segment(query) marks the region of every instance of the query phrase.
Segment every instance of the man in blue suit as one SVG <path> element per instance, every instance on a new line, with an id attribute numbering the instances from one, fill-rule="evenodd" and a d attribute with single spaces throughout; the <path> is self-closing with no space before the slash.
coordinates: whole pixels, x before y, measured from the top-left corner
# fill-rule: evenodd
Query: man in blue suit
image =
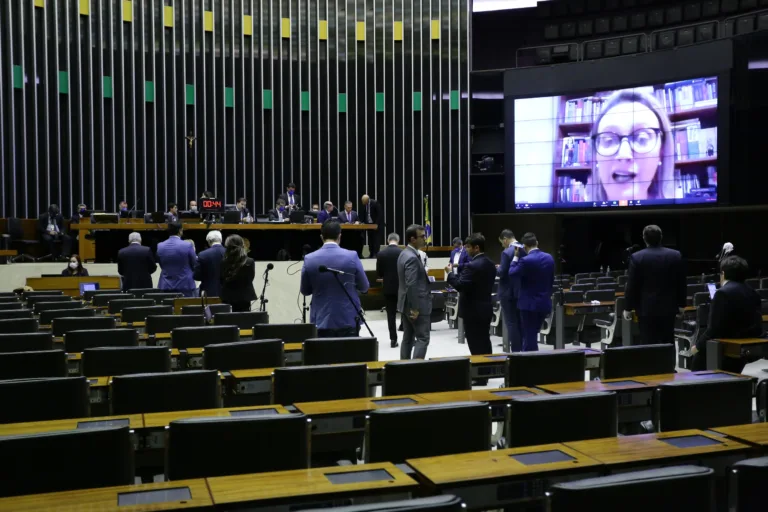
<path id="1" fill-rule="evenodd" d="M 538 249 L 538 243 L 535 234 L 529 232 L 524 235 L 522 239 L 526 256 L 521 259 L 521 248 L 514 247 L 514 254 L 509 271 L 509 277 L 520 279 L 520 287 L 518 297 L 518 307 L 521 319 L 523 340 L 522 351 L 538 351 L 538 334 L 545 319 L 552 309 L 551 293 L 554 281 L 554 260 L 551 255 Z"/>
<path id="2" fill-rule="evenodd" d="M 323 206 L 325 208 L 317 214 L 317 221 L 319 224 L 323 224 L 331 218 L 331 214 L 334 207 L 332 201 L 326 201 Z"/>
<path id="3" fill-rule="evenodd" d="M 161 273 L 158 285 L 159 289 L 182 293 L 186 297 L 195 297 L 195 282 L 193 272 L 197 260 L 192 242 L 180 240 L 183 230 L 181 223 L 170 223 L 168 227 L 169 239 L 158 244 L 156 256 L 161 269 Z"/>
<path id="4" fill-rule="evenodd" d="M 225 250 L 222 244 L 222 233 L 216 229 L 207 233 L 206 240 L 210 247 L 199 254 L 193 272 L 194 280 L 201 282 L 199 289 L 200 296 L 204 291 L 207 297 L 220 297 L 220 284 L 221 268 Z"/>
<path id="5" fill-rule="evenodd" d="M 500 233 L 499 240 L 504 249 L 501 256 L 501 262 L 497 269 L 497 274 L 499 278 L 498 297 L 502 310 L 502 314 L 507 336 L 504 340 L 504 351 L 520 352 L 522 348 L 522 333 L 518 302 L 520 287 L 520 279 L 509 275 L 510 266 L 515 254 L 515 248 L 512 244 L 517 242 L 514 234 L 510 229 L 505 229 Z M 522 250 L 519 257 L 526 256 Z"/>
<path id="6" fill-rule="evenodd" d="M 366 293 L 369 288 L 369 283 L 360 260 L 354 251 L 343 249 L 339 246 L 341 235 L 341 225 L 333 220 L 322 224 L 321 235 L 324 244 L 322 248 L 306 256 L 303 264 L 300 290 L 303 295 L 312 295 L 310 321 L 316 325 L 319 337 L 355 337 L 359 335 L 360 321 L 357 314 L 361 307 L 358 293 Z M 350 302 L 341 286 L 336 282 L 337 278 L 350 294 L 354 305 Z M 344 272 L 336 275 L 329 270 Z M 320 267 L 329 269 L 321 272 Z"/>
<path id="7" fill-rule="evenodd" d="M 452 272 L 457 275 L 461 272 L 461 268 L 465 265 L 469 263 L 470 259 L 469 255 L 463 245 L 461 238 L 455 237 L 453 240 L 454 249 L 450 252 L 449 262 L 453 268 Z"/>

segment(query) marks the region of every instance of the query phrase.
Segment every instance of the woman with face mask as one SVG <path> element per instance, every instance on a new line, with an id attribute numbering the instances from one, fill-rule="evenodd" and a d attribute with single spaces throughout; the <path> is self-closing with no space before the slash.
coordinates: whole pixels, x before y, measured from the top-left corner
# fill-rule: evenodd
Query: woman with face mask
<path id="1" fill-rule="evenodd" d="M 89 275 L 87 270 L 83 267 L 81 259 L 78 254 L 73 254 L 69 259 L 69 263 L 67 267 L 62 272 L 62 276 L 79 277 L 84 277 Z"/>

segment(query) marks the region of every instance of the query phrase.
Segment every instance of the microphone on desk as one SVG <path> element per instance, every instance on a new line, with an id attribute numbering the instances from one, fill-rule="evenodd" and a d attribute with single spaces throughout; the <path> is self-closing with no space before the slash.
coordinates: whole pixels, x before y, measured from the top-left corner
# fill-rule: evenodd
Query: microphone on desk
<path id="1" fill-rule="evenodd" d="M 329 272 L 340 275 L 348 275 L 348 273 L 337 269 L 329 268 L 328 267 L 324 265 L 320 265 L 318 268 L 319 272 L 323 273 L 328 272 Z"/>

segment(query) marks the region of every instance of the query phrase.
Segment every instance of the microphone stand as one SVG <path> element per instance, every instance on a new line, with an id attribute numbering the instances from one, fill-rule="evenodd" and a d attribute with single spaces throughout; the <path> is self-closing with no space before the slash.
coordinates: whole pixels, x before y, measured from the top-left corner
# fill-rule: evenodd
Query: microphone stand
<path id="1" fill-rule="evenodd" d="M 306 295 L 301 294 L 303 299 L 302 312 L 302 323 L 307 323 L 307 313 L 309 309 L 306 302 Z M 302 255 L 302 261 L 304 261 L 306 256 L 306 250 L 304 251 Z"/>
<path id="2" fill-rule="evenodd" d="M 269 271 L 268 269 L 263 273 L 264 282 L 261 294 L 259 298 L 260 302 L 259 311 L 264 312 L 266 311 L 266 304 L 269 300 L 265 298 L 265 292 L 268 282 L 268 277 Z"/>
<path id="3" fill-rule="evenodd" d="M 354 301 L 352 297 L 349 292 L 341 281 L 338 274 L 334 271 L 333 274 L 338 284 L 342 289 L 347 297 L 351 305 L 355 308 L 357 316 L 356 315 L 356 320 L 361 321 L 366 326 L 371 338 L 375 337 L 372 331 L 364 318 L 364 314 L 362 308 L 355 305 Z M 359 322 L 358 325 L 359 328 Z"/>

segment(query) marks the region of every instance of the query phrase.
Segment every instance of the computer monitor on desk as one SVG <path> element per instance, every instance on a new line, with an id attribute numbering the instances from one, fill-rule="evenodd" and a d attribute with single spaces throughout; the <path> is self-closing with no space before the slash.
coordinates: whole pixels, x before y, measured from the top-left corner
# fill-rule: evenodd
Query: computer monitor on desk
<path id="1" fill-rule="evenodd" d="M 101 284 L 97 283 L 80 283 L 79 287 L 80 291 L 80 296 L 82 297 L 86 295 L 86 292 L 91 291 L 95 291 L 99 290 Z"/>
<path id="2" fill-rule="evenodd" d="M 240 224 L 241 220 L 241 212 L 238 210 L 228 211 L 224 212 L 223 221 L 224 224 Z"/>

